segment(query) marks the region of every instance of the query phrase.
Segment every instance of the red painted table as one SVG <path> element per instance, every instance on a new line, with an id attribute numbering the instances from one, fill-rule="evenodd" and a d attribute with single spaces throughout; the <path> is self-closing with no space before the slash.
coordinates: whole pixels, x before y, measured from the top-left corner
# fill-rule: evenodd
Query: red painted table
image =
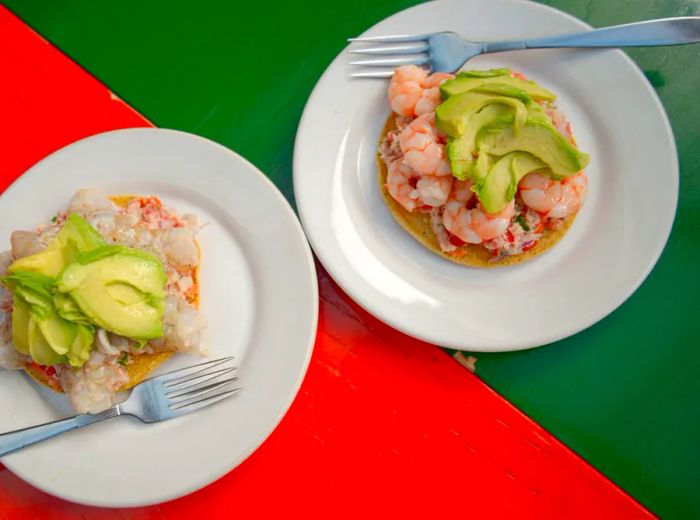
<path id="1" fill-rule="evenodd" d="M 339 289 L 318 265 L 321 300 L 319 330 L 308 374 L 287 416 L 263 446 L 240 466 L 215 483 L 191 495 L 166 504 L 124 511 L 87 508 L 49 496 L 22 482 L 6 470 L 0 471 L 0 518 L 187 518 L 204 514 L 264 517 L 300 512 L 311 517 L 398 516 L 434 518 L 460 516 L 483 518 L 645 518 L 651 514 L 535 423 L 527 418 L 442 350 L 401 335 L 360 310 Z M 149 122 L 4 8 L 0 7 L 0 104 L 3 116 L 0 128 L 0 182 L 3 189 L 32 164 L 49 153 L 77 139 L 103 131 L 132 126 L 149 126 Z"/>

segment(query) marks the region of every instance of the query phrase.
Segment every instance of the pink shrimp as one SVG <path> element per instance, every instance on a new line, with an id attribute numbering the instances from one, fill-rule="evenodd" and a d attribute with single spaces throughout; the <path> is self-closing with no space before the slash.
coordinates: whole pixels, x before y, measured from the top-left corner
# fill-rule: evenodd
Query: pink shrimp
<path id="1" fill-rule="evenodd" d="M 437 73 L 429 76 L 425 70 L 413 65 L 407 65 L 396 69 L 391 81 L 388 91 L 389 102 L 393 111 L 400 115 L 413 117 L 434 111 L 435 107 L 442 101 L 438 86 L 444 81 L 453 78 L 453 75 L 445 73 Z"/>
<path id="2" fill-rule="evenodd" d="M 388 164 L 388 169 L 386 186 L 389 193 L 396 201 L 408 211 L 411 212 L 420 206 L 419 195 L 416 186 L 420 176 L 400 159 L 398 159 Z"/>
<path id="3" fill-rule="evenodd" d="M 547 217 L 554 218 L 563 218 L 578 211 L 585 200 L 587 193 L 588 179 L 583 171 L 573 176 L 565 178 L 561 181 L 555 180 L 546 175 L 539 173 L 531 173 L 525 176 L 519 183 L 519 193 L 525 205 Z"/>
<path id="4" fill-rule="evenodd" d="M 426 206 L 440 206 L 445 203 L 450 192 L 453 180 L 452 176 L 444 176 L 420 175 L 399 158 L 388 165 L 387 181 L 386 185 L 390 195 L 409 212 L 419 209 L 427 209 Z"/>
<path id="5" fill-rule="evenodd" d="M 434 113 L 429 113 L 420 116 L 413 120 L 399 135 L 399 144 L 404 155 L 402 160 L 419 174 L 442 176 L 451 175 L 450 165 L 445 156 L 445 136 L 440 133 L 436 126 Z"/>
<path id="6" fill-rule="evenodd" d="M 443 225 L 451 233 L 466 243 L 479 244 L 486 240 L 492 239 L 502 234 L 507 230 L 514 212 L 514 200 L 509 205 L 499 213 L 491 214 L 484 211 L 480 203 L 472 207 L 475 195 L 471 190 L 472 180 L 454 182 L 453 189 L 443 214 Z"/>

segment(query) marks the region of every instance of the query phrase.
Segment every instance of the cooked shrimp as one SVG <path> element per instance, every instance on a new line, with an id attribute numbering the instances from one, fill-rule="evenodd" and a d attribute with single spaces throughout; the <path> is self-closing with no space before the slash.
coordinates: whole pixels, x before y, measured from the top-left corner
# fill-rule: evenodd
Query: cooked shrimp
<path id="1" fill-rule="evenodd" d="M 74 369 L 65 365 L 59 365 L 57 371 L 59 380 L 70 401 L 72 407 L 79 412 L 86 412 L 95 413 L 106 409 L 113 404 L 115 391 L 129 381 L 129 376 L 126 370 L 118 364 L 116 356 L 106 356 L 98 350 L 93 350 L 87 362 L 79 369 Z"/>
<path id="2" fill-rule="evenodd" d="M 424 205 L 436 207 L 445 204 L 448 199 L 453 183 L 454 178 L 450 175 L 445 176 L 425 175 L 420 178 L 416 184 L 416 189 L 420 199 Z"/>
<path id="3" fill-rule="evenodd" d="M 166 304 L 163 322 L 165 333 L 163 337 L 150 341 L 145 351 L 152 352 L 173 351 L 206 354 L 206 350 L 201 344 L 201 337 L 203 330 L 206 326 L 206 321 L 202 315 L 182 298 L 175 296 L 167 296 L 165 300 Z"/>
<path id="4" fill-rule="evenodd" d="M 17 259 L 32 255 L 43 250 L 45 247 L 40 238 L 36 233 L 20 230 L 16 230 L 11 233 L 10 240 L 11 244 L 12 256 Z"/>
<path id="5" fill-rule="evenodd" d="M 419 195 L 416 186 L 420 176 L 409 166 L 404 163 L 402 159 L 398 159 L 388 164 L 388 169 L 386 186 L 389 193 L 396 201 L 408 211 L 411 212 L 421 205 Z"/>
<path id="6" fill-rule="evenodd" d="M 199 252 L 196 245 L 193 229 L 188 228 L 172 228 L 165 232 L 163 250 L 169 263 L 179 266 L 196 266 L 199 262 Z"/>
<path id="7" fill-rule="evenodd" d="M 448 231 L 467 243 L 479 244 L 486 240 L 493 239 L 506 231 L 514 212 L 514 200 L 504 210 L 495 214 L 490 214 L 484 211 L 480 203 L 470 209 L 474 194 L 471 190 L 472 180 L 465 181 L 455 181 L 450 199 L 447 203 L 443 215 L 443 224 Z"/>
<path id="8" fill-rule="evenodd" d="M 578 211 L 585 199 L 587 192 L 588 179 L 584 172 L 580 172 L 575 175 L 559 181 L 540 173 L 531 173 L 525 176 L 519 183 L 519 193 L 525 205 L 547 217 L 556 218 L 563 218 Z"/>
<path id="9" fill-rule="evenodd" d="M 444 137 L 437 128 L 434 113 L 430 113 L 419 116 L 408 125 L 401 133 L 399 137 L 400 146 L 403 153 L 403 161 L 420 175 L 426 175 L 447 176 L 451 174 L 450 165 L 445 155 Z"/>
<path id="10" fill-rule="evenodd" d="M 92 214 L 103 211 L 107 211 L 114 212 L 118 209 L 115 204 L 104 195 L 97 190 L 93 189 L 81 189 L 76 192 L 69 202 L 68 212 L 75 212 L 88 219 Z"/>
<path id="11" fill-rule="evenodd" d="M 453 78 L 453 75 L 445 73 L 437 73 L 429 76 L 425 70 L 413 65 L 407 65 L 396 69 L 391 81 L 388 91 L 389 102 L 393 111 L 400 115 L 412 117 L 432 112 L 441 101 L 439 86 L 443 81 Z"/>

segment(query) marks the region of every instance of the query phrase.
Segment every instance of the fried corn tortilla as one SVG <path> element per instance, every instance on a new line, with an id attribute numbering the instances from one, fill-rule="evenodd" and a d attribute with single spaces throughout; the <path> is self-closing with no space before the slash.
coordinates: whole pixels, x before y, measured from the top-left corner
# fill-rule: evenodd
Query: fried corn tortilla
<path id="1" fill-rule="evenodd" d="M 387 173 L 387 167 L 378 153 L 376 159 L 378 170 L 378 182 L 381 193 L 390 212 L 394 218 L 404 229 L 429 250 L 453 262 L 472 267 L 491 268 L 521 263 L 543 253 L 557 243 L 569 229 L 577 214 L 566 217 L 559 228 L 554 230 L 547 229 L 540 240 L 529 250 L 519 254 L 505 257 L 500 259 L 495 259 L 491 252 L 479 244 L 470 244 L 458 247 L 456 251 L 448 253 L 442 251 L 430 224 L 430 214 L 418 212 L 409 212 L 398 203 L 389 193 L 386 187 Z M 383 129 L 380 139 L 380 144 L 384 139 L 387 133 L 396 128 L 396 114 L 392 112 Z"/>
<path id="2" fill-rule="evenodd" d="M 146 353 L 138 355 L 130 355 L 130 362 L 124 366 L 129 376 L 129 382 L 117 390 L 122 391 L 127 390 L 135 386 L 147 378 L 149 374 L 169 358 L 174 352 L 161 352 L 152 354 Z M 41 370 L 33 365 L 28 365 L 25 370 L 34 380 L 56 391 L 63 393 L 62 389 L 51 383 L 50 378 Z M 192 278 L 194 285 L 194 290 L 191 298 L 188 298 L 188 302 L 192 304 L 195 308 L 199 308 L 199 290 L 198 269 L 195 268 Z M 108 197 L 116 204 L 121 207 L 126 207 L 131 200 L 140 197 L 135 196 L 121 195 Z M 198 243 L 197 247 L 201 254 Z"/>

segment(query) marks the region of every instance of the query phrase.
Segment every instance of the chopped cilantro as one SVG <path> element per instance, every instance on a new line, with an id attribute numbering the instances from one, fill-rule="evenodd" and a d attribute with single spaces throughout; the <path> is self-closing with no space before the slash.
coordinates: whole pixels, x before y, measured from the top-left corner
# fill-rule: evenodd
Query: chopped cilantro
<path id="1" fill-rule="evenodd" d="M 516 219 L 516 221 L 521 227 L 525 232 L 530 231 L 530 227 L 527 224 L 523 216 L 524 215 L 519 215 Z"/>
<path id="2" fill-rule="evenodd" d="M 127 364 L 129 357 L 129 356 L 127 352 L 123 352 L 120 356 L 118 360 L 118 363 L 123 366 L 124 366 Z"/>
<path id="3" fill-rule="evenodd" d="M 56 223 L 57 221 L 57 215 L 54 215 L 51 220 L 51 223 Z"/>

